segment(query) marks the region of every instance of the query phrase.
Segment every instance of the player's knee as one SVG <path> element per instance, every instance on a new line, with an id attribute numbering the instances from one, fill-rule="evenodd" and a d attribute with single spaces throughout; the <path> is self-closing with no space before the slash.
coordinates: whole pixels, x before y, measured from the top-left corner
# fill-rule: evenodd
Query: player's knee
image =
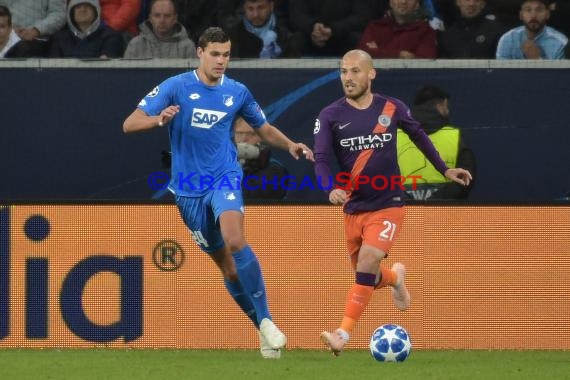
<path id="1" fill-rule="evenodd" d="M 358 256 L 358 261 L 357 266 L 360 270 L 364 269 L 365 270 L 376 270 L 380 261 L 386 256 L 385 252 L 377 248 L 369 246 L 362 246 Z"/>
<path id="2" fill-rule="evenodd" d="M 234 253 L 240 250 L 247 244 L 243 236 L 241 236 L 235 235 L 237 236 L 232 236 L 224 237 L 225 244 L 228 248 L 230 252 Z"/>

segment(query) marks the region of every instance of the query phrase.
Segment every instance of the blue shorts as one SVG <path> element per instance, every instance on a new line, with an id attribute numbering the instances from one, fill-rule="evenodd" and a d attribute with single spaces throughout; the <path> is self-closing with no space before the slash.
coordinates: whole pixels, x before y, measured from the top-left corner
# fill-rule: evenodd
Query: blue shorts
<path id="1" fill-rule="evenodd" d="M 244 212 L 242 194 L 241 190 L 223 191 L 225 190 L 213 190 L 200 197 L 188 197 L 176 195 L 176 202 L 181 216 L 191 233 L 193 239 L 205 253 L 211 254 L 218 250 L 224 246 L 224 242 L 218 220 L 219 216 L 225 211 L 234 210 Z"/>

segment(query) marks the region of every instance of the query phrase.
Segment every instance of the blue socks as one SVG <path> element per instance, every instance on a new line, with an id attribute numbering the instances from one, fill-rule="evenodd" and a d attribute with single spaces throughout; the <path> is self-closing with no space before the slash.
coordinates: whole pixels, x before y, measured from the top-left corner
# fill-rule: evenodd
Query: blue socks
<path id="1" fill-rule="evenodd" d="M 238 286 L 241 285 L 241 293 L 235 285 L 237 283 L 231 283 L 231 287 L 236 291 L 237 298 L 229 287 L 228 289 L 236 301 L 240 306 L 252 320 L 256 318 L 257 323 L 253 322 L 258 327 L 260 322 L 265 318 L 272 319 L 268 307 L 264 282 L 263 277 L 259 263 L 255 255 L 249 246 L 247 245 L 239 251 L 233 253 L 233 255 L 239 280 Z M 247 312 L 253 307 L 254 311 L 253 314 Z"/>
<path id="2" fill-rule="evenodd" d="M 240 307 L 243 311 L 254 324 L 258 330 L 259 328 L 259 324 L 257 320 L 257 315 L 254 307 L 250 299 L 244 292 L 241 284 L 239 280 L 235 282 L 231 282 L 225 278 L 224 281 L 227 290 L 234 300 Z"/>

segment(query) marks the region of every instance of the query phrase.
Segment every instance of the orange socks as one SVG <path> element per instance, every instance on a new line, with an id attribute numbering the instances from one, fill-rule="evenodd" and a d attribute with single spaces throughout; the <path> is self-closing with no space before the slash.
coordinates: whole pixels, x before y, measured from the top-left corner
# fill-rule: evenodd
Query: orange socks
<path id="1" fill-rule="evenodd" d="M 370 300 L 375 289 L 379 289 L 383 287 L 395 285 L 397 281 L 397 273 L 380 265 L 381 277 L 380 282 L 375 286 L 362 285 L 357 283 L 355 283 L 349 291 L 345 307 L 344 316 L 340 328 L 350 335 L 360 317 L 363 313 Z M 357 273 L 357 282 L 373 285 L 374 275 L 368 274 Z M 366 278 L 369 276 L 373 276 L 370 278 Z"/>
<path id="2" fill-rule="evenodd" d="M 379 283 L 375 286 L 375 289 L 379 289 L 388 286 L 392 286 L 396 285 L 397 281 L 397 276 L 396 272 L 395 272 L 390 269 L 380 266 L 381 275 L 381 279 Z"/>
<path id="3" fill-rule="evenodd" d="M 348 294 L 344 316 L 340 328 L 350 334 L 359 318 L 364 311 L 370 300 L 375 287 L 356 284 L 354 284 Z"/>

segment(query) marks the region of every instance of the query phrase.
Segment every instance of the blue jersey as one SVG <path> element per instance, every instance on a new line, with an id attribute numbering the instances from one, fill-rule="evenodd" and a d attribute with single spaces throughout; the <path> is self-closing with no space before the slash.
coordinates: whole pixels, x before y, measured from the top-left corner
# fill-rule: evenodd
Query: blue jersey
<path id="1" fill-rule="evenodd" d="M 171 105 L 180 105 L 180 111 L 169 124 L 169 131 L 172 154 L 172 170 L 169 188 L 174 194 L 190 197 L 198 197 L 213 189 L 218 190 L 212 184 L 221 184 L 219 190 L 237 189 L 239 184 L 224 183 L 224 176 L 230 173 L 241 172 L 241 167 L 237 158 L 237 151 L 232 138 L 235 115 L 241 115 L 253 128 L 258 128 L 266 123 L 265 115 L 246 86 L 225 76 L 222 77 L 217 85 L 209 86 L 200 81 L 196 70 L 169 78 L 156 87 L 139 102 L 138 108 L 151 116 L 157 116 L 165 108 Z"/>

